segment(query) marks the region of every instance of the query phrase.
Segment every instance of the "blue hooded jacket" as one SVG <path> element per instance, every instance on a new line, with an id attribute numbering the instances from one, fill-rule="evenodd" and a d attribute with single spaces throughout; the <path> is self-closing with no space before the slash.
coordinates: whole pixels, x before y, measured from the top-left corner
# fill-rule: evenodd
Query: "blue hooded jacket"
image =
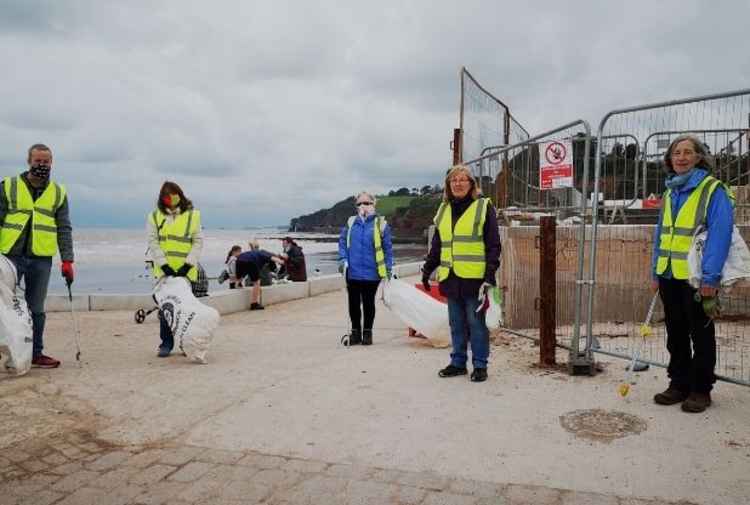
<path id="1" fill-rule="evenodd" d="M 342 227 L 339 239 L 339 261 L 346 261 L 348 265 L 348 279 L 355 280 L 380 280 L 375 259 L 375 251 L 373 233 L 377 215 L 373 214 L 369 216 L 364 220 L 357 216 L 352 225 L 350 248 L 347 249 L 347 226 Z M 382 246 L 385 258 L 386 269 L 389 273 L 393 267 L 393 257 L 391 231 L 390 226 L 386 224 L 384 228 L 382 239 Z"/>
<path id="2" fill-rule="evenodd" d="M 712 195 L 707 208 L 706 224 L 708 232 L 702 259 L 702 284 L 707 286 L 716 287 L 720 285 L 722 271 L 728 255 L 734 226 L 733 211 L 733 205 L 724 187 L 720 185 Z M 697 168 L 682 188 L 676 188 L 671 191 L 672 215 L 676 218 L 679 211 L 691 193 L 709 173 L 705 169 Z M 661 220 L 658 221 L 654 235 L 652 259 L 651 265 L 653 278 L 657 278 L 656 269 L 661 233 Z M 660 276 L 664 278 L 672 278 L 671 263 Z"/>

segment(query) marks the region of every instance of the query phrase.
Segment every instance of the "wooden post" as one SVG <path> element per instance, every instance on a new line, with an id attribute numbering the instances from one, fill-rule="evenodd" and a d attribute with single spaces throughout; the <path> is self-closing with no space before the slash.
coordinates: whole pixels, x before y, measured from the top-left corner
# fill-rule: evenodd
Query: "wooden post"
<path id="1" fill-rule="evenodd" d="M 556 334 L 556 218 L 552 216 L 545 216 L 540 218 L 540 303 L 539 307 L 540 331 L 540 366 L 546 366 L 555 365 Z"/>
<path id="2" fill-rule="evenodd" d="M 454 131 L 452 146 L 453 152 L 453 160 L 452 162 L 454 166 L 461 164 L 462 160 L 462 130 L 459 128 L 455 128 Z"/>

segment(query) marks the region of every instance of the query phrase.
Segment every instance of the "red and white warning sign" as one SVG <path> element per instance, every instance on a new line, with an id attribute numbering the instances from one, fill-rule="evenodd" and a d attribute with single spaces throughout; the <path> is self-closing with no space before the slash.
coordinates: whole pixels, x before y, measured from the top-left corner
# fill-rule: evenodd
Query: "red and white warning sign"
<path id="1" fill-rule="evenodd" d="M 553 141 L 539 144 L 540 156 L 540 188 L 543 190 L 560 188 L 573 187 L 573 176 L 572 147 L 570 141 Z"/>

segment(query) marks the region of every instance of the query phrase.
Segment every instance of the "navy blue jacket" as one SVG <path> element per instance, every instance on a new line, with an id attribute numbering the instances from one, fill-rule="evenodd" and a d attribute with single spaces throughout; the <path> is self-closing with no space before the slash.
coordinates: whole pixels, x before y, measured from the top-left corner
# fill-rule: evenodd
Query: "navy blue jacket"
<path id="1" fill-rule="evenodd" d="M 496 285 L 495 275 L 500 263 L 501 246 L 495 208 L 488 203 L 483 230 L 483 238 L 485 246 L 485 279 L 466 279 L 457 277 L 451 268 L 448 278 L 441 282 L 439 286 L 441 295 L 450 298 L 460 298 L 477 297 L 482 283 L 486 282 Z M 440 264 L 441 240 L 437 227 L 433 236 L 429 253 L 423 266 L 423 271 L 430 275 Z M 451 202 L 451 212 L 453 228 L 460 217 L 474 201 L 470 196 L 460 200 Z"/>

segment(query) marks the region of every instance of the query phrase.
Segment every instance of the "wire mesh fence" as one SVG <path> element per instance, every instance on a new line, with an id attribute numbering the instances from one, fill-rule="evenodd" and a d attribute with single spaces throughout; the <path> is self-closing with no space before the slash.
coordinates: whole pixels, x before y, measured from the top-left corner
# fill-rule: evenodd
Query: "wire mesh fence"
<path id="1" fill-rule="evenodd" d="M 640 336 L 639 327 L 646 315 L 651 297 L 649 288 L 654 225 L 599 225 L 599 215 L 611 223 L 618 212 L 627 221 L 626 211 L 636 213 L 643 210 L 644 197 L 663 192 L 665 175 L 662 159 L 670 143 L 678 134 L 691 133 L 703 140 L 717 159 L 716 176 L 733 186 L 741 196 L 745 192 L 748 176 L 747 153 L 741 146 L 747 140 L 748 120 L 750 116 L 750 89 L 611 111 L 601 122 L 596 143 L 597 153 L 592 211 L 594 248 L 588 261 L 594 287 L 590 292 L 590 316 L 587 333 L 592 350 L 631 360 L 635 349 L 640 348 L 643 359 L 660 366 L 666 366 L 669 360 L 662 308 L 657 304 L 653 335 L 645 339 Z M 715 322 L 717 339 L 717 374 L 724 380 L 750 386 L 750 289 L 740 287 L 719 297 L 725 310 Z M 750 237 L 750 229 L 741 226 L 745 240 Z M 565 338 L 565 326 L 559 328 L 560 337 Z M 747 200 L 739 197 L 739 206 L 745 206 Z M 653 210 L 655 219 L 659 208 Z"/>
<path id="2" fill-rule="evenodd" d="M 461 150 L 463 160 L 479 160 L 468 164 L 478 181 L 483 194 L 487 195 L 497 203 L 498 176 L 503 173 L 502 167 L 507 158 L 503 156 L 491 157 L 483 157 L 489 152 L 504 146 L 522 142 L 529 138 L 529 133 L 510 113 L 508 106 L 498 99 L 484 88 L 478 82 L 466 69 L 462 68 L 461 75 L 460 127 L 462 132 L 462 143 Z"/>

